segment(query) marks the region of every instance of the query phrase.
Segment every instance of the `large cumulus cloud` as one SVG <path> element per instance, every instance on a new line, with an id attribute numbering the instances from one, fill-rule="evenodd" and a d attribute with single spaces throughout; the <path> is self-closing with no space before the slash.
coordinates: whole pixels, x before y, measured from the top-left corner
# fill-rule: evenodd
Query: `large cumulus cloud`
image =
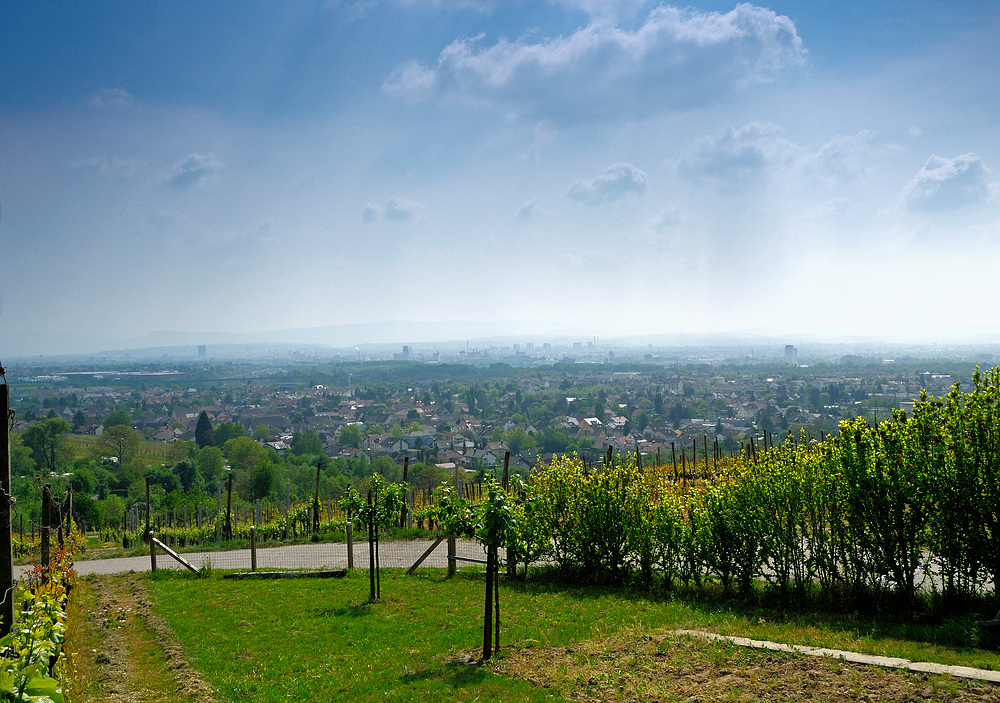
<path id="1" fill-rule="evenodd" d="M 791 20 L 768 9 L 742 3 L 726 14 L 658 6 L 636 30 L 618 28 L 608 19 L 597 19 L 569 36 L 539 40 L 500 41 L 490 46 L 481 46 L 482 37 L 456 40 L 441 52 L 436 65 L 428 66 L 413 62 L 398 69 L 382 86 L 387 93 L 412 101 L 442 101 L 499 107 L 529 117 L 577 120 L 646 116 L 660 112 L 701 106 L 756 81 L 767 80 L 787 66 L 803 63 L 806 52 Z"/>

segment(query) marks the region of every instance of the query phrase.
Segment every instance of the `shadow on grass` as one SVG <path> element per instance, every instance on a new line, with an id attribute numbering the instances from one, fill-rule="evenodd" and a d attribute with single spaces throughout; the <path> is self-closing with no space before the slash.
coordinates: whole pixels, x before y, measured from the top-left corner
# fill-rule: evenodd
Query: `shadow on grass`
<path id="1" fill-rule="evenodd" d="M 443 680 L 454 688 L 462 688 L 478 685 L 482 683 L 489 673 L 487 668 L 478 664 L 473 664 L 451 663 L 446 665 Z"/>
<path id="2" fill-rule="evenodd" d="M 443 668 L 427 668 L 417 671 L 407 673 L 399 677 L 398 681 L 405 686 L 416 682 L 437 681 L 458 689 L 479 686 L 489 675 L 487 668 L 477 663 L 466 664 L 458 662 L 445 663 Z"/>
<path id="3" fill-rule="evenodd" d="M 784 594 L 760 581 L 749 595 L 741 596 L 709 578 L 700 587 L 679 585 L 667 592 L 659 582 L 652 584 L 589 585 L 576 581 L 577 575 L 561 571 L 555 567 L 542 567 L 531 571 L 526 581 L 520 575 L 513 580 L 503 579 L 502 588 L 527 596 L 555 594 L 581 601 L 587 601 L 609 596 L 629 602 L 678 603 L 706 618 L 735 617 L 754 623 L 764 620 L 775 624 L 847 633 L 859 638 L 904 640 L 968 651 L 984 647 L 974 621 L 993 617 L 996 603 L 990 595 L 972 599 L 962 604 L 961 613 L 942 605 L 940 597 L 932 594 L 921 594 L 914 610 L 906 615 L 873 598 L 855 598 L 852 604 L 825 599 L 815 592 L 805 594 L 800 598 Z M 467 578 L 483 578 L 470 573 Z"/>
<path id="4" fill-rule="evenodd" d="M 367 601 L 366 602 L 354 605 L 323 608 L 316 608 L 308 610 L 311 616 L 320 617 L 363 617 L 371 614 L 372 607 L 377 604 Z"/>

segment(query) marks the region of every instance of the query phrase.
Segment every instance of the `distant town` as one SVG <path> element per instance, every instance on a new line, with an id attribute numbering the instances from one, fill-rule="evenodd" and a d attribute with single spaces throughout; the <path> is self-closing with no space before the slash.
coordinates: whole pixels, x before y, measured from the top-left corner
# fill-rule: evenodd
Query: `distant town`
<path id="1" fill-rule="evenodd" d="M 214 426 L 233 427 L 283 456 L 297 435 L 314 432 L 327 456 L 369 462 L 384 456 L 401 463 L 406 457 L 446 469 L 458 466 L 471 472 L 494 468 L 509 451 L 512 470 L 527 471 L 561 453 L 575 452 L 594 462 L 611 451 L 669 456 L 710 442 L 721 451 L 735 452 L 752 437 L 780 441 L 789 435 L 817 437 L 837 431 L 840 420 L 862 416 L 874 423 L 898 409 L 908 410 L 921 392 L 945 395 L 955 382 L 967 382 L 976 365 L 991 365 L 991 351 L 967 349 L 936 357 L 894 349 L 896 359 L 861 351 L 834 356 L 844 348 L 831 344 L 808 352 L 792 345 L 680 348 L 629 347 L 605 348 L 597 339 L 561 344 L 526 342 L 440 350 L 406 345 L 338 351 L 270 347 L 248 351 L 248 359 L 219 358 L 235 350 L 204 345 L 59 360 L 34 359 L 7 365 L 17 432 L 25 431 L 40 420 L 57 417 L 68 421 L 74 434 L 100 436 L 112 411 L 126 410 L 133 429 L 147 440 L 164 443 L 195 442 L 197 422 L 204 413 Z"/>

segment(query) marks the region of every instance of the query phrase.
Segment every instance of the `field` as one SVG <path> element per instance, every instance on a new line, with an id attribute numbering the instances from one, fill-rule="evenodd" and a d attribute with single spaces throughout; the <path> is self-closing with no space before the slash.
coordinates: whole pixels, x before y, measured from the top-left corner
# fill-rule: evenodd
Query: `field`
<path id="1" fill-rule="evenodd" d="M 1000 700 L 1000 688 L 939 677 L 915 675 L 798 656 L 752 651 L 671 634 L 671 629 L 697 629 L 953 664 L 1000 669 L 998 654 L 957 645 L 972 622 L 918 625 L 806 612 L 784 615 L 724 598 L 664 599 L 630 589 L 565 586 L 545 579 L 504 583 L 501 592 L 503 630 L 500 655 L 484 665 L 478 662 L 482 637 L 483 575 L 472 570 L 450 579 L 431 569 L 410 578 L 389 569 L 382 578 L 382 601 L 369 603 L 367 574 L 358 571 L 338 580 L 227 581 L 215 573 L 204 579 L 177 573 L 82 579 L 75 593 L 67 651 L 76 674 L 71 681 L 71 700 L 283 701 L 292 699 L 373 701 L 442 700 L 760 700 Z"/>

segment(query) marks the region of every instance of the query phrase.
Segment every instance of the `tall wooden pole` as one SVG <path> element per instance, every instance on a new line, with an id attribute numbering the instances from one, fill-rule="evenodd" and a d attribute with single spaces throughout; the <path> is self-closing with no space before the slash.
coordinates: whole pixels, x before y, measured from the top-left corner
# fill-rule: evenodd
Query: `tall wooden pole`
<path id="1" fill-rule="evenodd" d="M 319 517 L 320 508 L 319 503 L 319 487 L 322 462 L 317 462 L 316 469 L 316 475 L 314 499 L 313 510 L 313 520 L 312 531 L 315 535 L 319 533 L 320 518 Z"/>
<path id="2" fill-rule="evenodd" d="M 228 477 L 227 508 L 225 526 L 225 538 L 227 541 L 232 539 L 233 535 L 231 510 L 232 506 L 232 493 L 233 475 L 230 470 Z"/>
<path id="3" fill-rule="evenodd" d="M 51 484 L 44 484 L 42 494 L 42 508 L 40 534 L 41 566 L 43 570 L 42 575 L 43 583 L 48 583 L 48 574 L 50 559 L 50 534 L 49 529 L 51 514 Z"/>
<path id="4" fill-rule="evenodd" d="M 409 456 L 405 456 L 404 459 L 402 481 L 403 485 L 407 487 L 407 491 L 409 491 L 408 482 Z M 404 505 L 401 509 L 399 524 L 400 530 L 406 527 L 407 504 L 404 503 Z"/>
<path id="5" fill-rule="evenodd" d="M 11 632 L 14 616 L 14 596 L 13 585 L 14 579 L 12 546 L 11 493 L 12 489 L 11 482 L 9 424 L 9 387 L 6 383 L 0 386 L 0 420 L 3 424 L 2 435 L 0 442 L 0 523 L 3 527 L 0 531 L 0 595 L 3 595 L 3 601 L 0 605 L 0 637 L 5 636 Z"/>

